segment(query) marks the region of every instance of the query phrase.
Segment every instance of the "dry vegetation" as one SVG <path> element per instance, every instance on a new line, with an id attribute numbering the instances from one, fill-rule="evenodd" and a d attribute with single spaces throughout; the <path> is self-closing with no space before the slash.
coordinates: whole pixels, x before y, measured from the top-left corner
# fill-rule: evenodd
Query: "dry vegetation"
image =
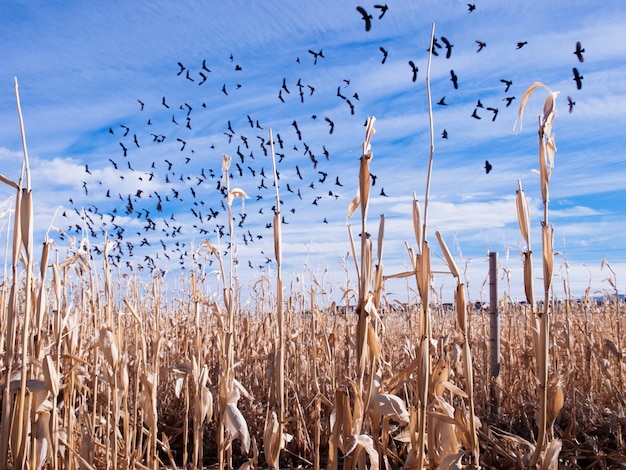
<path id="1" fill-rule="evenodd" d="M 55 250 L 50 240 L 44 240 L 42 259 L 34 260 L 32 197 L 26 151 L 24 168 L 25 182 L 1 178 L 16 190 L 10 274 L 5 276 L 0 295 L 0 385 L 2 389 L 0 468 L 199 468 L 214 463 L 220 468 L 314 467 L 321 468 L 624 468 L 624 435 L 622 308 L 617 295 L 600 306 L 591 299 L 558 301 L 551 296 L 552 236 L 548 218 L 548 187 L 555 147 L 551 130 L 556 95 L 550 91 L 539 124 L 539 148 L 544 216 L 542 225 L 543 299 L 534 299 L 529 213 L 520 182 L 517 211 L 525 243 L 526 304 L 499 300 L 502 348 L 500 376 L 492 380 L 489 359 L 489 314 L 468 304 L 460 274 L 439 232 L 436 237 L 457 285 L 453 308 L 431 304 L 430 250 L 426 230 L 428 192 L 422 209 L 415 198 L 413 214 L 415 245 L 406 249 L 413 269 L 407 273 L 383 273 L 384 217 L 379 222 L 376 236 L 368 235 L 367 218 L 374 118 L 368 121 L 360 166 L 360 190 L 348 209 L 348 219 L 360 209 L 360 237 L 350 236 L 357 280 L 354 286 L 347 274 L 341 306 L 329 300 L 325 285 L 310 273 L 297 283 L 282 286 L 280 223 L 274 223 L 276 279 L 262 278 L 253 286 L 254 301 L 250 307 L 240 303 L 232 256 L 225 260 L 207 240 L 193 254 L 199 259 L 213 258 L 221 268 L 219 280 L 200 271 L 174 281 L 155 276 L 148 284 L 133 276 L 116 274 L 107 263 L 107 249 L 101 257 L 93 257 L 86 239 Z M 383 285 L 388 277 L 406 277 L 417 285 L 417 295 L 404 305 L 386 302 Z M 223 164 L 229 207 L 246 193 L 228 185 L 229 156 Z M 528 90 L 519 112 L 534 90 L 543 85 L 536 84 Z"/>

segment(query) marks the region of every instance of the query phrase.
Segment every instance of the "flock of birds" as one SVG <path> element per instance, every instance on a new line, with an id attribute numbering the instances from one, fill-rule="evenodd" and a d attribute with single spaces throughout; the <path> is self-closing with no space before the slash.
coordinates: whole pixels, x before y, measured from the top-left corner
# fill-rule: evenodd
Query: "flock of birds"
<path id="1" fill-rule="evenodd" d="M 310 222 L 329 223 L 323 206 L 340 199 L 345 207 L 354 194 L 344 191 L 343 176 L 334 171 L 331 153 L 336 133 L 335 116 L 327 114 L 294 119 L 289 126 L 274 134 L 273 141 L 269 142 L 269 131 L 262 118 L 252 113 L 225 119 L 219 142 L 196 149 L 195 129 L 203 129 L 207 120 L 213 120 L 211 103 L 190 100 L 178 102 L 163 96 L 157 102 L 137 98 L 137 111 L 142 117 L 143 126 L 121 122 L 113 124 L 106 130 L 115 153 L 111 154 L 103 169 L 86 163 L 82 191 L 69 199 L 71 207 L 62 214 L 68 221 L 66 233 L 91 236 L 93 250 L 101 255 L 104 235 L 117 242 L 109 260 L 114 264 L 163 273 L 177 263 L 182 270 L 189 264 L 192 247 L 189 240 L 193 237 L 216 239 L 224 254 L 231 250 L 226 207 L 226 187 L 222 173 L 222 152 L 233 156 L 229 171 L 230 187 L 242 187 L 248 194 L 254 210 L 239 211 L 237 203 L 232 206 L 237 244 L 248 246 L 257 244 L 268 249 L 242 263 L 250 268 L 263 270 L 272 261 L 273 253 L 264 239 L 271 240 L 273 215 L 279 210 L 281 223 L 287 225 L 297 211 L 305 212 Z M 224 99 L 235 99 L 236 92 L 249 84 L 240 76 L 245 66 L 231 54 L 226 62 L 232 73 L 227 81 L 214 82 L 210 63 L 205 59 L 194 67 L 178 60 L 173 75 L 190 86 L 189 91 L 212 87 L 213 93 Z M 277 81 L 276 106 L 289 101 L 304 104 L 316 100 L 318 84 L 296 77 L 284 77 Z M 336 84 L 336 99 L 345 104 L 345 112 L 350 118 L 362 119 L 364 115 L 358 109 L 360 98 L 357 90 L 352 89 L 347 78 Z M 375 16 L 362 6 L 355 7 L 368 33 L 389 12 L 388 4 L 374 4 Z M 469 117 L 478 120 L 489 118 L 494 122 L 500 112 L 496 105 L 485 105 L 478 99 Z M 454 45 L 448 37 L 438 36 L 432 43 L 432 55 L 451 59 Z M 309 61 L 297 57 L 296 62 L 304 67 L 320 67 L 326 57 L 323 50 L 308 49 L 304 52 Z M 106 170 L 115 172 L 120 182 L 116 189 L 106 188 L 98 177 Z M 273 169 L 271 155 L 272 148 L 275 154 L 282 207 L 276 208 Z M 514 81 L 502 78 L 503 100 L 508 108 L 516 97 L 509 92 Z M 330 141 L 308 140 L 305 129 L 318 133 L 323 125 Z M 420 70 L 413 60 L 408 60 L 407 81 L 416 82 Z M 375 195 L 388 197 L 372 173 L 371 182 Z M 450 69 L 451 88 L 457 91 L 461 83 L 455 71 Z M 381 65 L 385 64 L 391 51 L 381 45 L 375 53 L 382 52 Z M 579 90 L 582 86 L 582 75 L 574 68 L 574 79 Z M 584 48 L 577 42 L 575 54 L 582 63 Z M 477 39 L 477 54 L 485 49 L 487 44 Z M 436 104 L 442 107 L 449 105 L 444 95 Z M 476 4 L 467 4 L 469 13 L 476 11 Z M 485 173 L 492 171 L 492 165 L 486 160 Z M 522 49 L 528 42 L 517 42 L 516 49 Z M 444 128 L 440 137 L 449 139 L 448 131 Z M 571 112 L 575 102 L 568 97 Z"/>

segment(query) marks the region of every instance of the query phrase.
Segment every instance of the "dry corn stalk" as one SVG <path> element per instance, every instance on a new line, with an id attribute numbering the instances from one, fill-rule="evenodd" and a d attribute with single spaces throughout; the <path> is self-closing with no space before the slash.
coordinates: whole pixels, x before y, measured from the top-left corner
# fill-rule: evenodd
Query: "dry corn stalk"
<path id="1" fill-rule="evenodd" d="M 551 285 L 553 269 L 553 228 L 549 225 L 548 216 L 549 194 L 549 180 L 554 167 L 554 154 L 556 150 L 552 125 L 556 116 L 556 98 L 560 92 L 553 92 L 550 88 L 539 82 L 535 82 L 525 92 L 521 100 L 516 125 L 520 130 L 525 106 L 535 90 L 542 87 L 549 91 L 543 107 L 543 115 L 538 116 L 538 125 L 540 183 L 543 205 L 542 238 L 542 252 L 544 291 L 543 310 L 540 314 L 539 323 L 534 335 L 535 355 L 537 362 L 537 375 L 540 404 L 539 412 L 540 418 L 537 445 L 530 461 L 531 465 L 537 465 L 544 455 L 544 451 L 548 446 L 551 450 L 553 445 L 548 445 L 548 440 L 552 434 L 552 429 L 548 430 L 549 412 L 549 399 L 553 402 L 558 402 L 560 398 L 553 396 L 559 389 L 553 389 L 551 398 L 549 396 L 548 377 L 550 334 L 550 309 L 549 294 Z M 532 295 L 532 288 L 528 284 L 532 284 L 532 277 L 530 255 L 529 228 L 527 203 L 519 185 L 517 203 L 520 228 L 528 246 L 528 250 L 524 255 L 525 286 L 527 298 Z"/>

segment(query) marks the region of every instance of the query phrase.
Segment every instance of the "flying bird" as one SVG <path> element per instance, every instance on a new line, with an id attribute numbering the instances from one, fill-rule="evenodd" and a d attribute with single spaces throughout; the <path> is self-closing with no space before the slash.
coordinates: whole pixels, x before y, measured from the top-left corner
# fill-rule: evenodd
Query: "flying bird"
<path id="1" fill-rule="evenodd" d="M 509 107 L 514 99 L 515 99 L 515 96 L 511 96 L 509 97 L 502 98 L 504 99 L 502 100 L 507 102 L 506 107 Z"/>
<path id="2" fill-rule="evenodd" d="M 381 188 L 380 196 L 387 197 L 388 197 L 384 191 L 384 188 Z"/>
<path id="3" fill-rule="evenodd" d="M 144 102 L 140 101 L 142 100 L 137 99 L 138 103 L 140 104 L 141 110 L 142 112 L 144 109 Z"/>
<path id="4" fill-rule="evenodd" d="M 577 57 L 579 61 L 579 62 L 583 63 L 584 61 L 583 52 L 584 54 L 585 50 L 586 49 L 582 48 L 581 43 L 580 41 L 577 41 L 576 46 L 574 53 Z"/>
<path id="5" fill-rule="evenodd" d="M 574 105 L 576 104 L 569 95 L 568 97 L 567 95 L 567 99 L 569 108 L 569 111 L 570 115 L 573 111 Z"/>
<path id="6" fill-rule="evenodd" d="M 511 80 L 500 79 L 500 81 L 506 85 L 505 92 L 506 93 L 507 93 L 510 87 L 513 83 Z"/>
<path id="7" fill-rule="evenodd" d="M 314 50 L 309 49 L 308 52 L 314 56 L 314 65 L 316 65 L 318 57 L 319 58 L 325 58 L 323 54 L 323 50 L 321 48 L 319 52 L 312 51 Z"/>
<path id="8" fill-rule="evenodd" d="M 373 7 L 380 10 L 380 14 L 378 17 L 379 20 L 383 18 L 388 9 L 388 5 L 387 4 L 381 5 L 382 4 L 377 4 Z"/>
<path id="9" fill-rule="evenodd" d="M 455 89 L 458 89 L 458 77 L 455 73 L 454 70 L 450 70 L 451 80 Z"/>
<path id="10" fill-rule="evenodd" d="M 441 36 L 441 38 L 440 38 L 444 44 L 446 48 L 446 59 L 449 59 L 451 56 L 451 51 L 453 46 L 446 37 Z"/>
<path id="11" fill-rule="evenodd" d="M 448 104 L 446 103 L 445 102 L 445 96 L 443 96 L 437 103 L 438 105 L 445 106 Z"/>
<path id="12" fill-rule="evenodd" d="M 382 46 L 378 49 L 383 53 L 383 58 L 381 63 L 384 64 L 386 61 L 388 55 L 388 51 L 383 47 Z"/>
<path id="13" fill-rule="evenodd" d="M 578 73 L 580 72 L 578 70 L 575 66 L 572 70 L 573 70 L 574 77 L 573 79 L 576 83 L 577 88 L 578 90 L 582 89 L 582 81 L 584 77 Z"/>
<path id="14" fill-rule="evenodd" d="M 412 81 L 415 82 L 416 82 L 418 70 L 418 68 L 411 59 L 410 61 L 409 59 L 408 63 L 410 66 L 412 70 Z"/>
<path id="15" fill-rule="evenodd" d="M 495 121 L 499 111 L 498 108 L 487 107 L 486 109 L 492 112 L 493 112 L 493 116 L 492 121 Z"/>
<path id="16" fill-rule="evenodd" d="M 485 160 L 485 167 L 486 174 L 490 174 L 489 173 L 492 169 L 492 165 L 490 164 L 488 160 Z"/>
<path id="17" fill-rule="evenodd" d="M 527 41 L 522 41 L 524 42 L 517 42 L 517 46 L 516 49 L 520 49 L 527 44 Z"/>
<path id="18" fill-rule="evenodd" d="M 477 5 L 468 3 L 467 5 L 468 7 L 468 11 L 469 13 L 473 12 L 476 8 L 476 6 Z"/>
<path id="19" fill-rule="evenodd" d="M 326 117 L 325 118 L 326 122 L 328 122 L 330 127 L 329 134 L 333 134 L 334 128 L 334 123 L 330 118 Z"/>
<path id="20" fill-rule="evenodd" d="M 448 134 L 446 129 L 445 128 L 442 132 L 442 138 L 444 139 L 448 139 Z"/>
<path id="21" fill-rule="evenodd" d="M 472 117 L 478 120 L 482 119 L 481 118 L 477 113 L 477 108 L 475 108 L 471 116 Z"/>
<path id="22" fill-rule="evenodd" d="M 371 28 L 371 20 L 373 19 L 372 15 L 368 14 L 366 10 L 362 7 L 361 6 L 357 6 L 356 8 L 358 12 L 362 15 L 362 18 L 365 22 L 365 30 L 370 32 Z"/>
<path id="23" fill-rule="evenodd" d="M 476 52 L 479 53 L 485 46 L 486 48 L 486 43 L 482 41 L 478 40 L 475 41 L 478 46 L 478 48 Z"/>

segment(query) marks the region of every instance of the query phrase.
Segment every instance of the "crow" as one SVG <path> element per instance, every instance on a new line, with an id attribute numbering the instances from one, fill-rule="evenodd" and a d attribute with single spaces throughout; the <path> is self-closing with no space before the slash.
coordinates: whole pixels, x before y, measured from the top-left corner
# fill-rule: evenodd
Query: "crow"
<path id="1" fill-rule="evenodd" d="M 362 7 L 361 6 L 357 6 L 356 8 L 358 12 L 362 15 L 362 18 L 365 22 L 365 31 L 367 32 L 371 30 L 371 20 L 373 19 L 372 15 L 368 14 L 366 10 Z"/>
<path id="2" fill-rule="evenodd" d="M 582 48 L 581 43 L 580 41 L 577 41 L 576 46 L 574 53 L 577 57 L 579 61 L 579 62 L 583 63 L 584 61 L 583 52 L 584 54 L 585 50 L 586 49 Z"/>
<path id="3" fill-rule="evenodd" d="M 410 66 L 412 70 L 412 81 L 415 82 L 416 82 L 418 70 L 418 68 L 411 59 L 410 61 L 409 59 L 408 63 Z"/>
<path id="4" fill-rule="evenodd" d="M 573 108 L 576 103 L 574 102 L 570 96 L 567 96 L 567 98 L 569 109 L 569 113 L 571 114 L 573 110 Z"/>
<path id="5" fill-rule="evenodd" d="M 451 80 L 455 89 L 458 89 L 458 77 L 455 73 L 454 70 L 450 70 Z"/>
<path id="6" fill-rule="evenodd" d="M 378 17 L 379 20 L 383 18 L 388 9 L 388 5 L 387 4 L 381 5 L 382 4 L 377 4 L 373 7 L 380 10 L 380 14 Z"/>
<path id="7" fill-rule="evenodd" d="M 381 63 L 384 64 L 386 61 L 388 55 L 388 51 L 383 47 L 382 46 L 378 49 L 383 53 L 383 58 Z"/>
<path id="8" fill-rule="evenodd" d="M 442 36 L 441 38 L 440 38 L 446 47 L 446 59 L 449 59 L 451 56 L 451 51 L 453 46 L 449 41 L 447 38 Z"/>
<path id="9" fill-rule="evenodd" d="M 576 83 L 577 88 L 578 90 L 582 89 L 582 81 L 584 77 L 578 73 L 580 72 L 578 70 L 575 66 L 572 70 L 573 70 L 574 77 L 573 79 Z"/>

